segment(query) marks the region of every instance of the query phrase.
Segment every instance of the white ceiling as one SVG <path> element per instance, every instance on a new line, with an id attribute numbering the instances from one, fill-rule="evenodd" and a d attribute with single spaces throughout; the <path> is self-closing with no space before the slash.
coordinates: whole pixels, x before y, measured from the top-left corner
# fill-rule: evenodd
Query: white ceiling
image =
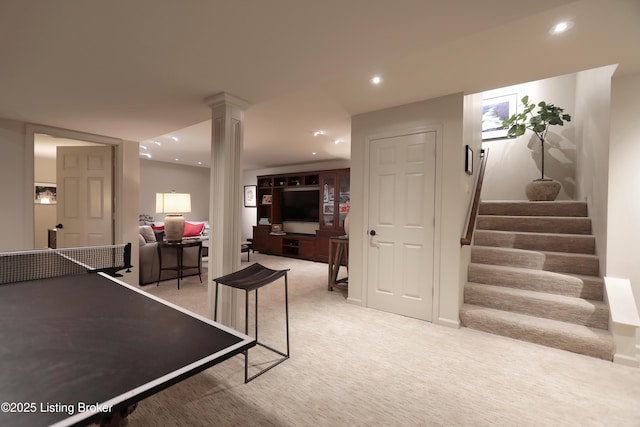
<path id="1" fill-rule="evenodd" d="M 147 145 L 154 159 L 188 164 L 209 163 L 210 109 L 202 99 L 222 91 L 247 100 L 251 105 L 245 114 L 245 168 L 257 168 L 349 157 L 350 119 L 352 115 L 454 93 L 471 93 L 612 64 L 620 64 L 616 75 L 640 72 L 640 0 L 481 0 L 189 0 L 120 0 L 100 1 L 0 0 L 0 117 L 142 142 Z M 576 25 L 567 33 L 553 38 L 547 30 L 560 19 L 571 19 Z M 376 73 L 384 77 L 384 84 L 374 88 L 367 80 Z M 313 130 L 323 130 L 327 134 L 313 138 Z M 178 136 L 178 143 L 167 136 Z"/>

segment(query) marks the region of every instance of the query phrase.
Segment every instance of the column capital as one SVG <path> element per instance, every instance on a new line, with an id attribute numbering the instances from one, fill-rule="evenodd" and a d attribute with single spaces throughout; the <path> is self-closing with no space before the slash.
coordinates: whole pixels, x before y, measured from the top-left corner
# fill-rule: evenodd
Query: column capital
<path id="1" fill-rule="evenodd" d="M 250 106 L 249 102 L 243 99 L 227 93 L 226 92 L 222 92 L 209 96 L 203 100 L 213 109 L 222 106 L 226 105 L 230 105 L 244 111 Z"/>

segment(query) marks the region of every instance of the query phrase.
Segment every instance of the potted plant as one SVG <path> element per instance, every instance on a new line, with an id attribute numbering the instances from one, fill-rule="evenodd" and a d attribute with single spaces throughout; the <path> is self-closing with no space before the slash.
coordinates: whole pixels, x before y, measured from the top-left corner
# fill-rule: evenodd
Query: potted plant
<path id="1" fill-rule="evenodd" d="M 503 126 L 508 128 L 507 137 L 510 138 L 523 135 L 527 129 L 533 131 L 540 142 L 541 146 L 541 178 L 535 180 L 526 186 L 526 192 L 527 196 L 530 201 L 551 201 L 556 199 L 561 187 L 560 183 L 554 180 L 545 178 L 544 169 L 544 149 L 546 136 L 550 126 L 556 125 L 563 126 L 564 121 L 570 122 L 572 117 L 568 114 L 564 114 L 564 109 L 555 105 L 544 102 L 540 102 L 536 106 L 540 108 L 534 115 L 533 111 L 536 107 L 535 103 L 529 103 L 529 96 L 524 96 L 521 101 L 525 109 L 520 114 L 514 114 L 508 119 L 503 122 Z"/>

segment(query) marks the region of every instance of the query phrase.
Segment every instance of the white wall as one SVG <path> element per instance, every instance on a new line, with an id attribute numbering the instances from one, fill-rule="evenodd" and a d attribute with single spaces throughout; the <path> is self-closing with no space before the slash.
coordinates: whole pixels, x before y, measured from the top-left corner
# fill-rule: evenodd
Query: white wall
<path id="1" fill-rule="evenodd" d="M 610 129 L 611 77 L 617 66 L 608 66 L 580 72 L 576 74 L 576 86 L 575 129 L 578 152 L 577 158 L 576 177 L 577 186 L 576 199 L 586 201 L 588 206 L 588 211 L 592 224 L 592 232 L 596 239 L 596 253 L 599 257 L 601 274 L 606 271 L 607 217 L 608 184 Z"/>
<path id="2" fill-rule="evenodd" d="M 56 210 L 56 204 L 34 204 L 34 248 L 46 248 L 48 245 L 48 229 L 55 228 L 57 215 Z M 34 180 L 37 182 L 52 183 L 56 183 L 56 159 L 45 156 L 34 156 Z"/>
<path id="3" fill-rule="evenodd" d="M 440 204 L 437 204 L 436 221 L 439 225 L 436 229 L 438 245 L 435 250 L 439 275 L 434 284 L 434 301 L 433 322 L 456 327 L 459 326 L 459 306 L 461 299 L 460 264 L 460 239 L 467 206 L 463 201 L 466 197 L 465 190 L 466 176 L 464 172 L 463 103 L 463 94 L 457 94 L 354 116 L 352 120 L 351 153 L 350 263 L 349 268 L 349 302 L 366 305 L 366 296 L 367 292 L 365 255 L 363 249 L 366 243 L 367 215 L 364 201 L 366 161 L 366 136 L 429 126 L 440 126 L 442 130 L 442 152 L 438 154 Z"/>
<path id="4" fill-rule="evenodd" d="M 156 193 L 174 191 L 180 193 L 191 193 L 192 212 L 183 214 L 186 220 L 205 221 L 209 219 L 209 184 L 210 168 L 205 168 L 141 159 L 140 164 L 140 214 L 149 214 L 157 221 L 164 221 L 164 214 L 159 214 L 155 212 Z"/>
<path id="5" fill-rule="evenodd" d="M 473 169 L 473 175 L 465 175 L 462 181 L 461 195 L 462 193 L 461 208 L 464 213 L 461 219 L 461 235 L 466 234 L 468 223 L 475 194 L 475 185 L 477 181 L 480 167 L 480 151 L 482 148 L 482 142 L 481 138 L 482 130 L 482 110 L 483 98 L 482 93 L 464 96 L 463 141 L 464 146 L 468 145 L 474 150 Z M 459 284 L 460 290 L 458 298 L 459 306 L 464 303 L 464 287 L 467 281 L 468 275 L 468 266 L 470 262 L 470 245 L 461 246 L 460 254 L 459 271 Z"/>
<path id="6" fill-rule="evenodd" d="M 31 184 L 25 183 L 26 174 L 24 165 L 29 158 L 25 151 L 25 124 L 15 121 L 0 119 L 0 175 L 0 200 L 4 201 L 0 209 L 0 223 L 5 224 L 0 241 L 0 251 L 6 251 L 31 249 L 33 245 L 33 201 Z M 33 157 L 33 153 L 29 153 L 28 156 Z"/>
<path id="7" fill-rule="evenodd" d="M 630 279 L 637 307 L 640 307 L 640 272 L 638 250 L 640 239 L 640 168 L 637 163 L 640 158 L 640 123 L 639 119 L 640 105 L 640 74 L 618 77 L 614 76 L 612 83 L 611 110 L 611 124 L 609 162 L 609 172 L 607 252 L 606 276 Z"/>
<path id="8" fill-rule="evenodd" d="M 482 200 L 526 200 L 525 187 L 530 181 L 541 178 L 541 161 L 539 140 L 530 130 L 522 136 L 511 139 L 484 141 L 483 145 L 489 148 L 489 154 L 482 192 Z M 548 132 L 545 153 L 545 177 L 554 179 L 562 183 L 562 189 L 557 200 L 572 200 L 575 196 L 576 190 L 575 171 L 576 163 L 575 120 L 562 126 L 552 126 Z M 576 74 L 562 76 L 483 92 L 483 98 L 487 99 L 510 94 L 517 94 L 518 112 L 522 112 L 521 100 L 525 95 L 529 95 L 529 101 L 537 103 L 543 101 L 562 107 L 574 119 L 579 119 L 575 111 L 575 90 Z"/>
<path id="9" fill-rule="evenodd" d="M 115 244 L 132 243 L 132 261 L 133 267 L 130 274 L 124 274 L 123 280 L 132 285 L 139 285 L 139 279 L 138 263 L 139 257 L 139 244 L 136 244 L 139 235 L 138 222 L 139 203 L 135 202 L 139 200 L 140 180 L 139 142 L 124 141 L 116 150 L 116 202 L 120 201 L 116 207 L 116 218 L 120 219 L 116 224 L 116 237 Z"/>

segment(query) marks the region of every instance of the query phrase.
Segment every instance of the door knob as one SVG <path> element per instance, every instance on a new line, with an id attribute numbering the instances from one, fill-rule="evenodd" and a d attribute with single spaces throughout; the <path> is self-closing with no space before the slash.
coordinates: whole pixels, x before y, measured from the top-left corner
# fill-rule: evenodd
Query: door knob
<path id="1" fill-rule="evenodd" d="M 377 248 L 379 248 L 379 244 L 375 241 L 374 236 L 376 236 L 376 231 L 372 229 L 372 230 L 369 231 L 370 238 L 369 241 L 370 246 Z"/>
<path id="2" fill-rule="evenodd" d="M 63 225 L 61 224 L 57 224 L 55 228 L 60 229 L 64 228 L 63 227 Z"/>

